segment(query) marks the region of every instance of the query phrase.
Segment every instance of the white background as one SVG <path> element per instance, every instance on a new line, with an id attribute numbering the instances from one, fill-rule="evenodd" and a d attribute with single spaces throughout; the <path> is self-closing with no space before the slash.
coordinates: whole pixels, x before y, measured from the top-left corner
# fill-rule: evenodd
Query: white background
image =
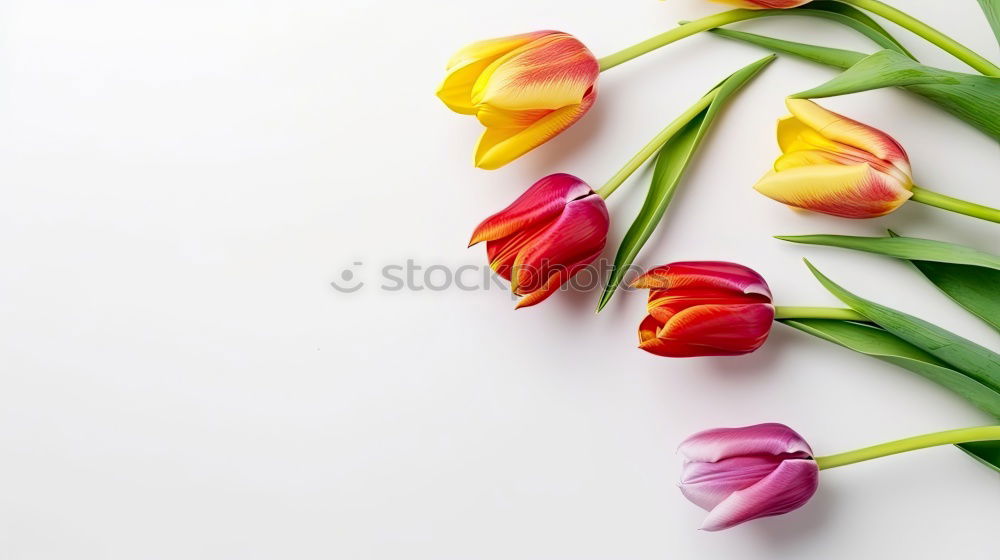
<path id="1" fill-rule="evenodd" d="M 543 28 L 572 31 L 602 56 L 685 20 L 723 9 L 699 0 L 596 2 L 573 0 L 436 1 L 8 1 L 0 5 L 0 263 L 0 557 L 7 559 L 732 559 L 997 557 L 993 538 L 1000 521 L 999 476 L 949 446 L 824 472 L 819 492 L 802 510 L 719 533 L 698 532 L 703 513 L 677 492 L 677 442 L 700 428 L 778 421 L 794 426 L 821 455 L 920 433 L 989 422 L 968 403 L 915 375 L 778 325 L 764 348 L 748 357 L 670 360 L 637 351 L 634 330 L 644 313 L 644 293 L 623 293 L 595 317 L 596 293 L 560 293 L 538 307 L 516 312 L 504 291 L 380 291 L 382 265 L 486 264 L 482 248 L 464 248 L 472 228 L 545 173 L 568 171 L 599 185 L 659 129 L 725 75 L 765 53 L 709 35 L 688 39 L 604 74 L 598 104 L 576 127 L 499 172 L 473 169 L 470 152 L 480 129 L 474 119 L 450 113 L 433 95 L 448 56 L 467 41 Z M 999 338 L 900 262 L 838 250 L 793 245 L 770 239 L 772 234 L 902 232 L 998 251 L 997 227 L 912 203 L 883 220 L 853 221 L 792 212 L 749 188 L 778 154 L 773 133 L 784 95 L 818 85 L 834 71 L 785 57 L 773 64 L 736 98 L 713 130 L 662 225 L 638 258 L 646 266 L 684 259 L 731 259 L 758 269 L 783 305 L 837 305 L 799 261 L 805 255 L 838 282 L 863 295 L 923 317 L 996 349 Z M 825 105 L 891 132 L 909 150 L 919 185 L 997 206 L 998 148 L 985 135 L 914 97 L 893 90 L 830 99 Z M 997 47 L 975 1 L 891 0 L 996 60 Z M 798 18 L 751 22 L 741 28 L 847 48 L 874 50 L 864 38 L 828 22 Z M 641 202 L 649 173 L 642 173 L 613 196 L 610 255 Z M 923 61 L 963 71 L 960 62 L 890 25 Z M 346 268 L 366 286 L 349 296 L 330 288 Z"/>

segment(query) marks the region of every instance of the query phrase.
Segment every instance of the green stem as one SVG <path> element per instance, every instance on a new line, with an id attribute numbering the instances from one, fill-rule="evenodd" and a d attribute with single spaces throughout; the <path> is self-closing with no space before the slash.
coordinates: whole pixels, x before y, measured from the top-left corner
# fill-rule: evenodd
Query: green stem
<path id="1" fill-rule="evenodd" d="M 978 218 L 1000 224 L 1000 209 L 990 207 L 969 202 L 915 186 L 913 186 L 911 200 L 946 210 Z"/>
<path id="2" fill-rule="evenodd" d="M 821 470 L 850 464 L 904 452 L 935 446 L 950 444 L 957 444 L 980 441 L 1000 440 L 1000 426 L 983 426 L 938 432 L 889 442 L 848 452 L 814 458 Z"/>
<path id="3" fill-rule="evenodd" d="M 600 196 L 606 199 L 633 173 L 683 127 L 689 123 L 695 116 L 706 109 L 719 93 L 720 87 L 712 90 L 663 129 L 622 167 L 619 171 L 600 188 L 595 192 Z"/>
<path id="4" fill-rule="evenodd" d="M 865 316 L 851 309 L 839 308 L 813 307 L 775 306 L 775 319 L 828 319 L 869 322 L 870 320 Z"/>
<path id="5" fill-rule="evenodd" d="M 675 28 L 620 51 L 599 59 L 600 71 L 604 71 L 673 42 L 706 30 L 736 22 L 771 15 L 768 10 L 752 10 L 736 9 L 716 14 L 686 23 Z"/>
<path id="6" fill-rule="evenodd" d="M 991 76 L 1000 76 L 1000 69 L 988 60 L 939 31 L 903 12 L 877 0 L 841 0 L 842 2 L 864 9 L 882 17 L 908 30 L 934 44 L 957 58 L 984 75 Z"/>

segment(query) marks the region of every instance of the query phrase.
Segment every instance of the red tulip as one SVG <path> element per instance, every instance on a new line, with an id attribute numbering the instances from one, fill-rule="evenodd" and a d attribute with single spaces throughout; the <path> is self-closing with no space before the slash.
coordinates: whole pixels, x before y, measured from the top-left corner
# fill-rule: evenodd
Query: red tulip
<path id="1" fill-rule="evenodd" d="M 568 174 L 553 174 L 540 179 L 508 207 L 483 221 L 473 233 L 469 246 L 485 241 L 491 268 L 500 276 L 510 281 L 512 292 L 521 297 L 516 308 L 527 307 L 543 301 L 579 271 L 595 260 L 604 248 L 609 227 L 609 217 L 604 200 L 579 178 Z"/>
<path id="2" fill-rule="evenodd" d="M 655 268 L 635 280 L 633 287 L 651 289 L 647 306 L 648 314 L 639 327 L 640 348 L 658 355 L 670 357 L 684 357 L 746 354 L 759 348 L 768 336 L 774 316 L 769 288 L 761 276 L 747 267 L 733 263 L 708 261 L 693 261 L 673 263 Z"/>

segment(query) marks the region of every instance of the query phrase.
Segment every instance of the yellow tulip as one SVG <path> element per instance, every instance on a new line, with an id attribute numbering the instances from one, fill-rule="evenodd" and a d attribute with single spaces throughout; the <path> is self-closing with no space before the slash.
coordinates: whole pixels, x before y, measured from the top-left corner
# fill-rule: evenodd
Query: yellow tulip
<path id="1" fill-rule="evenodd" d="M 447 75 L 437 92 L 438 97 L 454 112 L 475 115 L 486 128 L 475 149 L 475 165 L 484 169 L 495 169 L 503 166 L 554 137 L 580 119 L 596 100 L 596 82 L 599 72 L 598 61 L 580 41 L 568 34 L 555 31 L 539 31 L 530 33 L 477 42 L 464 48 L 454 55 L 447 65 Z"/>
<path id="2" fill-rule="evenodd" d="M 910 198 L 914 187 L 908 158 L 902 147 L 891 137 L 883 132 L 825 109 L 812 101 L 801 99 L 787 99 L 786 104 L 792 115 L 779 119 L 777 134 L 783 155 L 778 158 L 773 167 L 753 188 L 775 200 L 795 207 L 848 218 L 867 218 L 881 216 L 894 210 Z"/>

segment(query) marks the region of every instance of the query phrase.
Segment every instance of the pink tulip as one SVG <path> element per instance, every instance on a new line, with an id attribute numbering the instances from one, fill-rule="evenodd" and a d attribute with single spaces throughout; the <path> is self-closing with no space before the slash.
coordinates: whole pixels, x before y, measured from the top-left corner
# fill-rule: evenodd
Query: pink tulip
<path id="1" fill-rule="evenodd" d="M 568 174 L 555 174 L 544 177 L 535 183 L 508 207 L 483 221 L 473 233 L 469 246 L 485 241 L 491 268 L 499 275 L 510 282 L 513 293 L 522 297 L 516 307 L 521 308 L 537 304 L 547 298 L 575 274 L 595 260 L 604 248 L 609 227 L 609 217 L 604 200 L 579 178 Z"/>
<path id="2" fill-rule="evenodd" d="M 714 0 L 714 1 L 734 6 L 735 7 L 747 9 L 786 9 L 801 6 L 812 0 Z"/>
<path id="3" fill-rule="evenodd" d="M 680 445 L 679 451 L 685 458 L 681 479 L 680 489 L 686 498 L 709 512 L 701 528 L 710 532 L 725 529 L 753 519 L 783 514 L 803 506 L 817 490 L 819 469 L 809 445 L 798 433 L 783 424 L 767 423 L 740 428 L 719 428 L 700 432 L 690 437 Z"/>

